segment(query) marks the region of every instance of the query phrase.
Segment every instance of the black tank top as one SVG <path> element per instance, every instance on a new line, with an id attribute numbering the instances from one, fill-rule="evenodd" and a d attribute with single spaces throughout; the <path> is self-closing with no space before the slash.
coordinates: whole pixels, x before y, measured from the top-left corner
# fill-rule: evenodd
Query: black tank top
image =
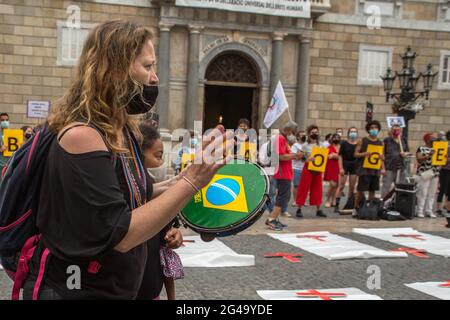
<path id="1" fill-rule="evenodd" d="M 159 252 L 160 239 L 158 235 L 149 241 L 138 246 L 125 253 L 114 250 L 128 231 L 131 218 L 130 196 L 121 162 L 112 160 L 111 153 L 104 151 L 89 152 L 84 154 L 71 154 L 65 151 L 56 139 L 50 149 L 43 178 L 37 221 L 37 225 L 42 235 L 42 240 L 36 251 L 30 264 L 30 272 L 34 279 L 38 273 L 40 257 L 45 247 L 50 250 L 44 277 L 44 283 L 53 289 L 65 299 L 136 299 L 144 274 L 147 257 L 147 244 L 159 249 L 151 252 Z M 78 266 L 81 273 L 81 289 L 70 290 L 67 285 L 69 266 Z M 96 274 L 88 272 L 88 266 L 93 261 L 99 262 L 100 268 Z M 147 174 L 147 194 L 140 197 L 150 199 L 152 192 L 152 184 Z M 161 290 L 163 280 L 155 274 L 153 288 Z M 159 253 L 156 257 L 148 257 L 152 260 L 156 258 L 159 266 Z M 143 160 L 142 152 L 138 150 L 139 157 Z"/>

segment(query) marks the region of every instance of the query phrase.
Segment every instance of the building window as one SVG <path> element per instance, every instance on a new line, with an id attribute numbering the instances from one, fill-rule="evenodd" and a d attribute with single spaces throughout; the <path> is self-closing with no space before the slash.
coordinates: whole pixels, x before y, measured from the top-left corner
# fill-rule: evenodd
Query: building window
<path id="1" fill-rule="evenodd" d="M 381 47 L 367 46 L 361 45 L 359 52 L 358 82 L 359 85 L 371 85 L 382 86 L 383 83 L 380 77 L 386 73 L 386 68 L 391 67 L 392 59 L 392 48 Z"/>
<path id="2" fill-rule="evenodd" d="M 72 28 L 67 26 L 65 21 L 58 21 L 57 59 L 57 65 L 64 66 L 71 66 L 76 64 L 80 55 L 86 38 L 92 25 L 82 25 L 81 28 Z"/>
<path id="3" fill-rule="evenodd" d="M 441 53 L 440 65 L 439 72 L 438 77 L 439 75 L 438 84 L 438 89 L 449 89 L 450 91 L 450 51 L 444 50 L 442 50 Z"/>

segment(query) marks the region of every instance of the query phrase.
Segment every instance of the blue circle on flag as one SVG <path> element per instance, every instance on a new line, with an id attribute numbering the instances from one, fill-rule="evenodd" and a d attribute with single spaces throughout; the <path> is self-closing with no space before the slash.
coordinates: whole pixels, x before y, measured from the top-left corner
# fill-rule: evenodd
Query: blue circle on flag
<path id="1" fill-rule="evenodd" d="M 229 178 L 223 178 L 216 181 L 210 185 L 206 191 L 206 198 L 211 205 L 221 206 L 226 205 L 232 202 L 236 199 L 240 192 L 240 186 L 237 181 Z"/>

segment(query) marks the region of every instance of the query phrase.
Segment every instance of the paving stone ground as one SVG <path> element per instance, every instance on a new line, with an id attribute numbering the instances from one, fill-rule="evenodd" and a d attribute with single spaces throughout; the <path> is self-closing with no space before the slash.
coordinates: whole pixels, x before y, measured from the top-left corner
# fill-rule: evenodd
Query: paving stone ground
<path id="1" fill-rule="evenodd" d="M 433 281 L 450 281 L 450 259 L 430 254 L 428 260 L 412 256 L 402 259 L 382 259 L 331 261 L 268 237 L 266 233 L 270 232 L 264 225 L 266 214 L 252 227 L 238 235 L 220 239 L 228 246 L 238 253 L 255 255 L 255 266 L 249 267 L 217 268 L 186 268 L 184 279 L 176 281 L 177 299 L 260 299 L 256 292 L 258 290 L 281 290 L 314 289 L 356 287 L 368 293 L 377 295 L 384 299 L 415 299 L 426 300 L 435 298 L 405 286 L 406 283 Z M 417 230 L 450 238 L 450 230 L 445 227 L 446 222 L 444 218 L 436 219 L 416 219 L 398 222 L 374 221 L 360 221 L 347 216 L 340 216 L 327 209 L 329 217 L 325 219 L 315 217 L 313 207 L 304 209 L 305 219 L 285 218 L 281 219 L 290 226 L 284 232 L 329 231 L 354 240 L 383 249 L 391 250 L 400 247 L 391 243 L 352 233 L 353 227 L 413 227 Z M 370 275 L 366 271 L 370 265 L 379 266 L 381 273 L 381 290 L 369 290 L 366 283 Z M 305 254 L 300 263 L 290 263 L 282 259 L 264 258 L 266 252 L 284 252 Z M 0 271 L 0 299 L 9 299 L 12 283 L 3 271 Z M 295 214 L 296 207 L 289 207 L 290 214 Z M 182 230 L 185 235 L 193 234 L 192 230 Z M 162 298 L 166 297 L 163 291 Z"/>

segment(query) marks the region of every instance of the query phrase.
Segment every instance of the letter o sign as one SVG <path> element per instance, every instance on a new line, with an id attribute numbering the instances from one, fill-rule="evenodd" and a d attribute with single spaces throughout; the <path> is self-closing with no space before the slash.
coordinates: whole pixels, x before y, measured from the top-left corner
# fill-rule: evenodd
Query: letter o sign
<path id="1" fill-rule="evenodd" d="M 324 163 L 325 159 L 323 155 L 319 154 L 316 154 L 314 158 L 313 165 L 317 167 L 321 167 Z"/>

